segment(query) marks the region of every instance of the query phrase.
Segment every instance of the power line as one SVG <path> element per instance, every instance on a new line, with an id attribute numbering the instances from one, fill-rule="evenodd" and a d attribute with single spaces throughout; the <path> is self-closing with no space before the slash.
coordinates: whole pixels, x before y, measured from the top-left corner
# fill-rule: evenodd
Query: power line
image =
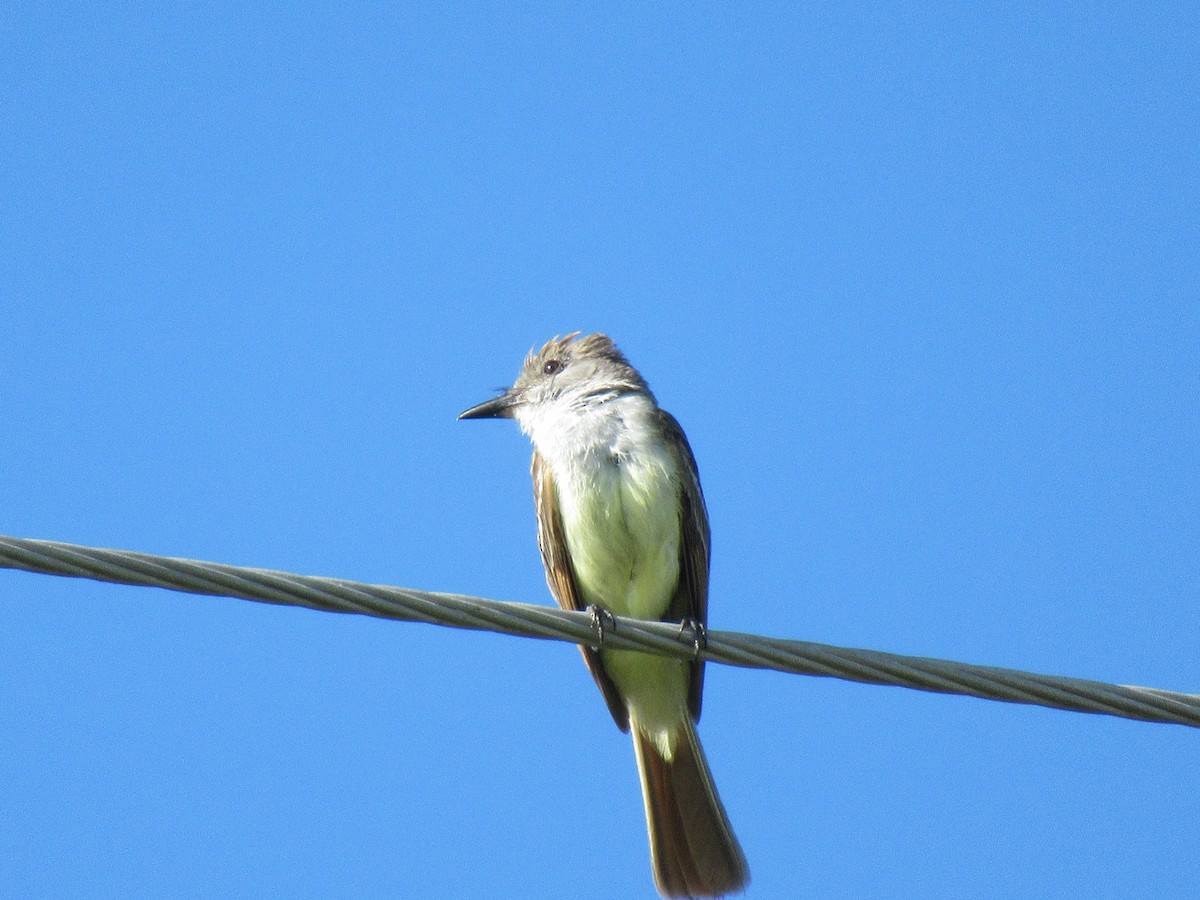
<path id="1" fill-rule="evenodd" d="M 590 614 L 555 608 L 288 573 L 55 542 L 0 536 L 0 567 L 264 602 L 594 645 L 598 636 Z M 708 631 L 700 655 L 712 662 L 1019 703 L 1142 720 L 1200 727 L 1200 695 L 1024 672 L 1015 670 L 722 631 Z M 688 658 L 697 652 L 692 637 L 677 625 L 618 617 L 604 627 L 604 646 Z"/>

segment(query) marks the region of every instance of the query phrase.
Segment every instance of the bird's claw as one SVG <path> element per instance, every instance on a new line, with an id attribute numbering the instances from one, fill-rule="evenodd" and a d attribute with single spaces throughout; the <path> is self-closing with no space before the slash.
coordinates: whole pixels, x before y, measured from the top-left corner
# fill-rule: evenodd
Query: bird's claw
<path id="1" fill-rule="evenodd" d="M 679 636 L 681 641 L 686 639 L 690 635 L 690 642 L 693 647 L 693 660 L 698 659 L 701 652 L 707 645 L 707 632 L 704 624 L 695 618 L 686 618 L 681 621 Z"/>
<path id="2" fill-rule="evenodd" d="M 597 635 L 597 643 L 590 648 L 597 651 L 603 649 L 606 626 L 616 631 L 616 623 L 612 614 L 606 609 L 594 604 L 589 604 L 586 609 L 591 619 L 591 624 Z"/>

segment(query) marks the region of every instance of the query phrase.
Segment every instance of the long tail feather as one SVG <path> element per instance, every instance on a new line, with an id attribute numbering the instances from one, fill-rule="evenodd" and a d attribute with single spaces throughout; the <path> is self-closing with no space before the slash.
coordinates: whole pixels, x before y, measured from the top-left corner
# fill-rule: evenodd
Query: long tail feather
<path id="1" fill-rule="evenodd" d="M 750 879 L 749 869 L 719 797 L 692 722 L 684 716 L 672 744 L 674 751 L 670 760 L 666 759 L 655 740 L 642 732 L 635 721 L 631 723 L 645 806 L 656 886 L 665 897 L 680 898 L 717 897 L 744 889 Z"/>

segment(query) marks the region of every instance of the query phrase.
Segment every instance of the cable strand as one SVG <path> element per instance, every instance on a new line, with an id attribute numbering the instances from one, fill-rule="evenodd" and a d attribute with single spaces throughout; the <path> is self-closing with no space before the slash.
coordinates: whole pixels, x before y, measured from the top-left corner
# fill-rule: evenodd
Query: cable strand
<path id="1" fill-rule="evenodd" d="M 583 644 L 592 644 L 596 638 L 589 614 L 550 607 L 380 585 L 57 542 L 0 536 L 0 567 L 39 573 L 293 606 Z M 709 630 L 700 655 L 709 662 L 950 694 L 1200 728 L 1200 695 L 1024 672 L 1016 670 L 729 632 Z M 615 627 L 605 630 L 605 646 L 690 659 L 696 651 L 690 639 L 675 624 L 614 617 Z"/>

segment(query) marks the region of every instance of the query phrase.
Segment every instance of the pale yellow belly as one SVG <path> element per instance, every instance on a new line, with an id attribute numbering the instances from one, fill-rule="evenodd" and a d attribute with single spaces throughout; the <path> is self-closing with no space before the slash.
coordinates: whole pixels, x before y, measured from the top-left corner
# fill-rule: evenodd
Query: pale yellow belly
<path id="1" fill-rule="evenodd" d="M 680 525 L 678 481 L 666 466 L 653 460 L 647 463 L 597 467 L 562 490 L 560 481 L 560 501 L 568 547 L 577 580 L 586 601 L 606 608 L 615 614 L 648 619 L 660 618 L 671 601 L 679 573 Z"/>
<path id="2" fill-rule="evenodd" d="M 652 460 L 639 466 L 631 463 L 590 472 L 587 481 L 576 481 L 564 492 L 560 481 L 559 498 L 571 560 L 584 601 L 619 615 L 648 619 L 663 618 L 674 595 L 679 576 L 680 540 L 679 483 L 665 460 Z M 604 666 L 628 704 L 639 727 L 666 742 L 686 712 L 688 663 L 635 652 L 606 650 L 602 652 Z M 670 756 L 668 745 L 661 748 Z"/>

